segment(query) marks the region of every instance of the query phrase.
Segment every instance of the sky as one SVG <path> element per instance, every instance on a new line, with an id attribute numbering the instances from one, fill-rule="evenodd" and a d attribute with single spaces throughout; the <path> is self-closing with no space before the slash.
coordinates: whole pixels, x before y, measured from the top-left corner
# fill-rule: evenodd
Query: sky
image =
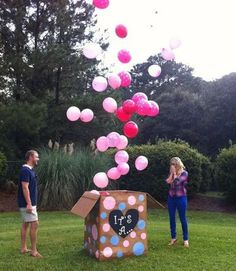
<path id="1" fill-rule="evenodd" d="M 235 17 L 236 4 L 236 0 L 144 0 L 110 0 L 110 4 L 108 8 L 103 10 L 96 9 L 98 20 L 98 26 L 102 29 L 108 29 L 110 45 L 106 54 L 102 55 L 107 66 L 109 66 L 114 63 L 112 71 L 118 71 L 122 68 L 127 70 L 137 63 L 141 63 L 146 60 L 149 56 L 158 54 L 161 50 L 161 48 L 168 47 L 170 39 L 175 37 L 181 40 L 181 46 L 175 50 L 176 61 L 186 64 L 194 68 L 194 75 L 201 77 L 208 81 L 214 80 L 232 72 L 236 72 L 236 15 Z M 131 52 L 132 58 L 132 62 L 128 64 L 119 64 L 117 57 L 117 52 L 121 49 L 127 49 Z M 119 39 L 115 34 L 114 29 L 117 24 L 123 24 L 127 26 L 128 30 L 128 37 L 124 39 Z"/>

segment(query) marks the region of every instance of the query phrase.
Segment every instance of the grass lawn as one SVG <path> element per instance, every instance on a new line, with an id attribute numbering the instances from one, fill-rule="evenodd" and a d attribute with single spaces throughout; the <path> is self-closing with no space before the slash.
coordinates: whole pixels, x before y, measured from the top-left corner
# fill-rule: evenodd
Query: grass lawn
<path id="1" fill-rule="evenodd" d="M 0 213 L 0 270 L 8 271 L 39 270 L 45 271 L 56 270 L 70 271 L 75 270 L 83 271 L 98 270 L 108 271 L 115 270 L 134 270 L 185 271 L 190 271 L 194 270 L 199 271 L 212 271 L 216 270 L 223 271 L 236 271 L 236 214 L 229 214 L 221 213 L 192 211 L 188 213 L 190 237 L 190 249 L 183 248 L 181 241 L 174 247 L 169 248 L 166 244 L 169 240 L 169 233 L 168 216 L 166 210 L 157 210 L 150 213 L 148 222 L 149 242 L 149 250 L 147 256 L 134 257 L 121 260 L 115 260 L 107 262 L 98 262 L 92 258 L 82 249 L 83 237 L 83 220 L 69 213 L 61 212 L 40 212 L 40 228 L 38 246 L 39 250 L 45 257 L 42 259 L 35 259 L 27 255 L 20 255 L 19 250 L 19 235 L 20 221 L 18 213 Z M 178 232 L 180 233 L 180 226 L 178 222 Z"/>

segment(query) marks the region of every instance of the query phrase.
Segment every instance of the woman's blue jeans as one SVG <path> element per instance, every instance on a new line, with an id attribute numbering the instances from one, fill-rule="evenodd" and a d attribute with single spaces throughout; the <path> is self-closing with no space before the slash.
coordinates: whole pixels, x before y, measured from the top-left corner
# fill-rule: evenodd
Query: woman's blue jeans
<path id="1" fill-rule="evenodd" d="M 170 223 L 171 237 L 172 239 L 176 239 L 176 209 L 178 210 L 179 216 L 181 222 L 183 234 L 183 240 L 188 240 L 188 223 L 186 218 L 187 202 L 187 196 L 175 197 L 168 196 L 168 203 L 169 219 Z"/>

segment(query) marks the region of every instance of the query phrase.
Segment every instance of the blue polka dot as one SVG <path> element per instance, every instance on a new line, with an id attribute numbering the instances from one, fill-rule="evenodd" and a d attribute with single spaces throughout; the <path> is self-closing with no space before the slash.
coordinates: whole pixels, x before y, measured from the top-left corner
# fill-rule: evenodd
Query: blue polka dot
<path id="1" fill-rule="evenodd" d="M 140 194 L 139 197 L 139 201 L 144 201 L 145 198 L 143 194 Z"/>
<path id="2" fill-rule="evenodd" d="M 117 246 L 119 243 L 119 237 L 115 235 L 111 237 L 110 242 L 113 246 Z"/>
<path id="3" fill-rule="evenodd" d="M 105 212 L 102 212 L 100 216 L 102 219 L 106 219 L 107 215 Z"/>
<path id="4" fill-rule="evenodd" d="M 119 205 L 119 209 L 122 211 L 125 210 L 126 206 L 127 205 L 123 202 L 122 201 Z"/>
<path id="5" fill-rule="evenodd" d="M 137 226 L 140 230 L 143 230 L 145 228 L 146 224 L 144 220 L 139 220 Z"/>
<path id="6" fill-rule="evenodd" d="M 84 248 L 87 248 L 88 244 L 86 241 L 84 244 Z"/>
<path id="7" fill-rule="evenodd" d="M 100 242 L 103 244 L 105 244 L 106 241 L 106 237 L 105 236 L 101 236 L 100 238 Z"/>
<path id="8" fill-rule="evenodd" d="M 133 247 L 133 251 L 134 255 L 139 256 L 143 254 L 144 254 L 144 244 L 140 242 L 136 242 L 138 243 L 135 243 Z"/>
<path id="9" fill-rule="evenodd" d="M 118 251 L 117 254 L 118 259 L 119 258 L 123 257 L 123 252 L 122 251 Z"/>

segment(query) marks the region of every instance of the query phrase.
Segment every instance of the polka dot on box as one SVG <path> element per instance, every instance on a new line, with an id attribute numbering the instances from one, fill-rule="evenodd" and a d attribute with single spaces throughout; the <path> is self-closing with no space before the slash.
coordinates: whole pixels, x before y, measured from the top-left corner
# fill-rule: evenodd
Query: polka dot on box
<path id="1" fill-rule="evenodd" d="M 94 240 L 97 240 L 98 236 L 97 226 L 94 224 L 92 227 L 92 236 Z"/>
<path id="2" fill-rule="evenodd" d="M 120 211 L 121 210 L 122 211 L 126 209 L 126 204 L 123 202 L 121 202 L 118 207 Z"/>
<path id="3" fill-rule="evenodd" d="M 96 258 L 99 258 L 99 252 L 98 249 L 95 253 Z"/>
<path id="4" fill-rule="evenodd" d="M 143 212 L 144 210 L 144 206 L 140 205 L 138 208 L 139 213 L 140 212 Z"/>
<path id="5" fill-rule="evenodd" d="M 105 244 L 106 241 L 106 237 L 105 236 L 101 236 L 100 238 L 100 242 L 103 244 Z"/>
<path id="6" fill-rule="evenodd" d="M 142 233 L 141 235 L 141 239 L 145 240 L 146 238 L 146 233 Z"/>
<path id="7" fill-rule="evenodd" d="M 134 231 L 133 230 L 130 234 L 131 239 L 132 238 L 136 238 L 136 232 Z"/>
<path id="8" fill-rule="evenodd" d="M 117 246 L 119 243 L 119 237 L 116 235 L 115 235 L 111 237 L 110 242 L 113 246 Z"/>
<path id="9" fill-rule="evenodd" d="M 145 228 L 146 224 L 147 223 L 143 220 L 139 220 L 137 224 L 138 229 L 143 230 Z"/>
<path id="10" fill-rule="evenodd" d="M 108 258 L 112 256 L 113 252 L 111 248 L 110 247 L 106 247 L 105 249 L 104 247 L 103 254 L 104 256 Z"/>
<path id="11" fill-rule="evenodd" d="M 110 225 L 107 223 L 106 222 L 103 226 L 103 230 L 104 232 L 108 232 L 110 229 Z"/>
<path id="12" fill-rule="evenodd" d="M 117 254 L 118 259 L 119 258 L 123 257 L 123 252 L 122 251 L 118 251 Z"/>
<path id="13" fill-rule="evenodd" d="M 116 202 L 115 198 L 110 196 L 109 196 L 105 198 L 103 202 L 103 205 L 105 209 L 110 210 L 114 209 Z"/>
<path id="14" fill-rule="evenodd" d="M 133 252 L 135 256 L 139 256 L 143 254 L 144 254 L 144 252 L 145 248 L 143 243 L 139 242 L 138 242 L 134 244 L 133 248 Z"/>
<path id="15" fill-rule="evenodd" d="M 103 211 L 100 215 L 100 216 L 102 219 L 106 219 L 107 218 L 107 214 L 104 212 Z"/>
<path id="16" fill-rule="evenodd" d="M 127 248 L 128 246 L 129 248 L 129 242 L 130 241 L 126 240 L 123 242 L 123 246 Z"/>
<path id="17" fill-rule="evenodd" d="M 140 194 L 138 198 L 140 202 L 141 201 L 144 201 L 145 198 L 143 194 Z"/>
<path id="18" fill-rule="evenodd" d="M 129 205 L 134 205 L 136 202 L 136 198 L 134 196 L 130 196 L 129 195 L 128 200 Z"/>

